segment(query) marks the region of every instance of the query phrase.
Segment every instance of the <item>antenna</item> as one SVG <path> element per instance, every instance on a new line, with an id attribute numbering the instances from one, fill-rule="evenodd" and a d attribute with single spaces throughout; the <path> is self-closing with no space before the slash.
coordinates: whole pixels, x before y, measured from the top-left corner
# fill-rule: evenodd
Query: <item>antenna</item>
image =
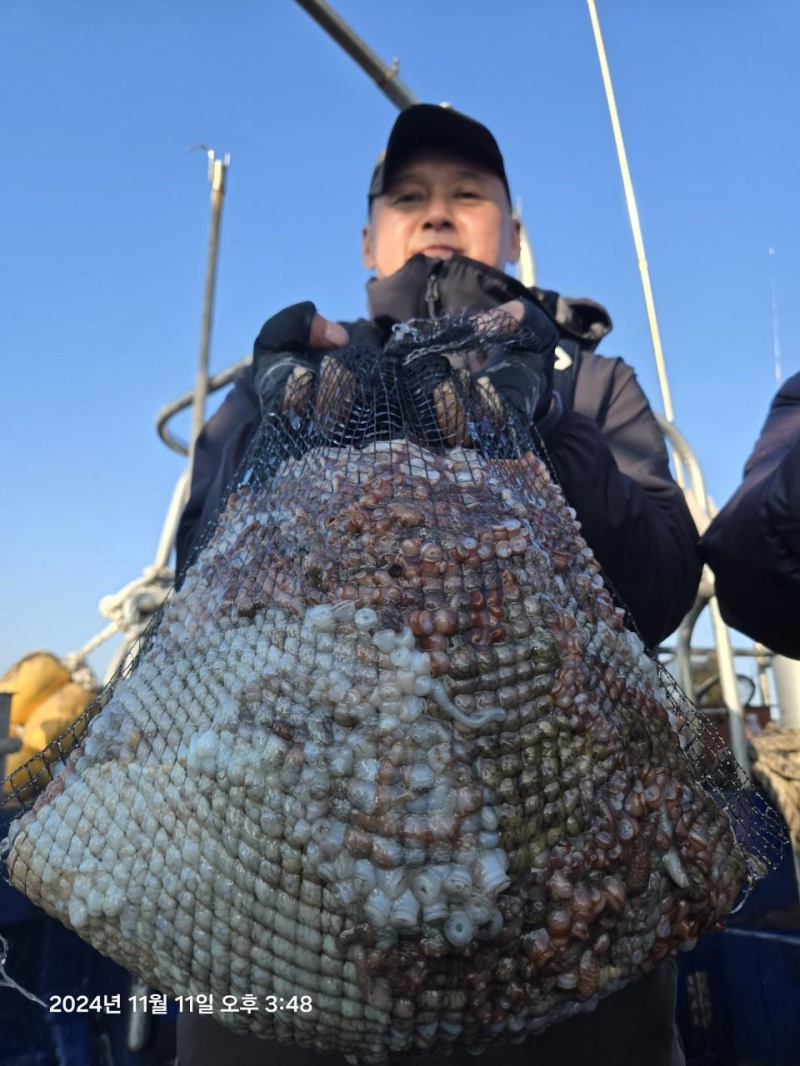
<path id="1" fill-rule="evenodd" d="M 781 383 L 782 379 L 781 356 L 779 326 L 779 317 L 776 272 L 776 252 L 774 247 L 769 247 L 770 264 L 773 343 L 775 378 L 777 385 Z"/>
<path id="2" fill-rule="evenodd" d="M 197 375 L 193 403 L 193 416 L 189 455 L 189 485 L 193 466 L 195 443 L 202 429 L 208 388 L 208 372 L 210 341 L 214 306 L 219 238 L 226 174 L 230 161 L 229 153 L 220 159 L 211 148 L 204 144 L 196 144 L 187 151 L 203 150 L 208 157 L 208 182 L 211 186 L 211 211 L 206 272 Z"/>

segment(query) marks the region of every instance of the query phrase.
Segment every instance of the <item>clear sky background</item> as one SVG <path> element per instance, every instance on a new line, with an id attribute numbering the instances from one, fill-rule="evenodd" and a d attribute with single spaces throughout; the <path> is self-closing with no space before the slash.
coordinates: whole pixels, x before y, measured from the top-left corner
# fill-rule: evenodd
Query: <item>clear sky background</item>
<path id="1" fill-rule="evenodd" d="M 0 5 L 0 81 L 4 101 L 1 276 L 3 396 L 0 417 L 2 479 L 0 669 L 39 646 L 63 653 L 79 646 L 104 625 L 95 603 L 136 576 L 152 561 L 168 501 L 183 461 L 156 438 L 153 421 L 159 407 L 194 384 L 210 204 L 205 158 L 186 149 L 200 141 L 232 156 L 223 226 L 211 369 L 219 369 L 247 354 L 264 319 L 289 303 L 312 298 L 327 317 L 356 318 L 365 307 L 360 242 L 368 177 L 395 115 L 394 106 L 292 0 L 139 0 L 134 5 L 87 0 L 1 0 Z M 678 422 L 694 446 L 719 504 L 732 492 L 775 390 L 769 247 L 776 272 L 784 376 L 800 370 L 796 295 L 800 289 L 797 120 L 800 7 L 795 0 L 598 0 L 642 220 Z M 656 410 L 661 408 L 639 280 L 588 13 L 584 0 L 508 0 L 491 5 L 475 0 L 336 0 L 335 7 L 385 60 L 400 56 L 402 77 L 424 101 L 446 101 L 487 123 L 498 138 L 533 240 L 540 285 L 605 303 L 616 325 L 600 350 L 633 363 Z"/>

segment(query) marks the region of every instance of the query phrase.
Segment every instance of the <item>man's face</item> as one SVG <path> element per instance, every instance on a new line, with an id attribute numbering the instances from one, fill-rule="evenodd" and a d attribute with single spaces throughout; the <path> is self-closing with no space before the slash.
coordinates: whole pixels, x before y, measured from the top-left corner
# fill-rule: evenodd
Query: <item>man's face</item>
<path id="1" fill-rule="evenodd" d="M 448 258 L 454 254 L 460 254 L 501 270 L 519 258 L 519 223 L 512 218 L 505 188 L 500 178 L 480 165 L 448 152 L 427 150 L 404 160 L 397 168 L 386 193 L 374 199 L 369 222 L 363 232 L 363 257 L 365 266 L 382 278 L 397 272 L 413 255 L 421 253 L 436 258 Z"/>

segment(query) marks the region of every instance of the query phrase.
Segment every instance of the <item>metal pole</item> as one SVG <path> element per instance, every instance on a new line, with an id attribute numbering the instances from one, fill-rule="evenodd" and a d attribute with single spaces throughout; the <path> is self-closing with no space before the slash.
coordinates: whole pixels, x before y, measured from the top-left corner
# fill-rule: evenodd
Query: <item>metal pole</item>
<path id="1" fill-rule="evenodd" d="M 643 290 L 655 359 L 666 420 L 670 423 L 674 423 L 674 414 L 669 384 L 663 352 L 638 211 L 628 164 L 601 30 L 594 0 L 587 0 L 616 147 Z M 684 478 L 680 455 L 675 452 L 675 463 L 676 481 L 683 488 Z"/>
<path id="2" fill-rule="evenodd" d="M 189 485 L 188 470 L 185 470 L 179 477 L 175 486 L 166 518 L 163 525 L 154 563 L 154 567 L 160 569 L 168 566 L 171 552 L 175 544 L 176 536 L 180 519 L 189 496 Z"/>
<path id="3" fill-rule="evenodd" d="M 771 246 L 769 249 L 771 276 L 772 314 L 774 367 L 776 384 L 780 385 L 782 379 L 781 354 L 779 328 L 778 301 L 775 261 L 775 249 Z"/>
<path id="4" fill-rule="evenodd" d="M 692 703 L 696 703 L 696 697 L 691 657 L 691 640 L 698 618 L 707 605 L 708 600 L 698 595 L 693 606 L 685 617 L 676 635 L 676 647 L 675 658 L 677 677 L 680 687 Z"/>
<path id="5" fill-rule="evenodd" d="M 745 648 L 739 647 L 734 650 L 734 654 L 735 658 L 743 657 L 746 658 L 757 658 L 761 656 L 765 658 L 765 665 L 769 665 L 767 661 L 771 653 L 760 652 L 752 648 Z M 692 655 L 698 657 L 706 657 L 717 652 L 714 647 L 707 647 L 695 645 L 691 650 Z M 662 654 L 675 655 L 674 649 L 668 645 L 662 645 L 659 650 Z"/>
<path id="6" fill-rule="evenodd" d="M 760 694 L 763 706 L 769 707 L 771 703 L 771 699 L 768 674 L 769 659 L 763 645 L 756 641 L 750 654 L 754 655 L 756 659 Z"/>
<path id="7" fill-rule="evenodd" d="M 166 445 L 178 453 L 185 456 L 189 454 L 189 446 L 173 435 L 168 425 L 169 421 L 176 415 L 192 405 L 195 390 L 189 390 L 163 407 L 158 413 L 156 419 L 156 428 L 159 435 Z M 252 362 L 252 356 L 249 355 L 209 377 L 207 383 L 206 395 L 213 393 L 232 381 L 240 370 Z"/>
<path id="8" fill-rule="evenodd" d="M 716 596 L 711 594 L 713 587 L 713 574 L 705 565 L 701 580 L 702 597 L 708 600 L 716 649 L 722 698 L 728 712 L 731 751 L 749 777 L 749 760 L 742 705 L 739 698 L 734 659 L 729 631 L 722 618 Z M 702 533 L 710 520 L 710 510 L 701 468 L 698 460 L 687 440 L 674 425 L 659 417 L 659 426 L 670 440 L 677 461 L 681 459 L 685 463 L 690 479 L 690 485 L 700 512 L 699 516 Z M 686 660 L 689 651 L 691 634 L 682 629 L 679 635 L 678 648 Z M 689 667 L 687 662 L 682 668 L 688 672 Z M 696 622 L 696 615 L 686 617 Z"/>
<path id="9" fill-rule="evenodd" d="M 784 728 L 800 728 L 800 661 L 773 654 L 772 661 L 772 668 L 778 708 L 780 717 L 780 725 Z"/>
<path id="10" fill-rule="evenodd" d="M 396 58 L 391 66 L 385 63 L 324 0 L 297 0 L 298 4 L 348 53 L 375 82 L 384 94 L 401 110 L 420 101 L 398 77 L 399 63 Z"/>
<path id="11" fill-rule="evenodd" d="M 711 619 L 717 650 L 718 667 L 720 675 L 720 686 L 723 702 L 728 711 L 731 750 L 745 773 L 750 777 L 750 767 L 743 709 L 739 697 L 732 648 L 729 631 L 722 618 L 716 596 L 710 602 Z"/>
<path id="12" fill-rule="evenodd" d="M 211 188 L 211 213 L 201 330 L 196 383 L 194 392 L 192 428 L 190 442 L 189 475 L 190 482 L 196 440 L 203 426 L 205 415 L 205 404 L 208 388 L 208 364 L 215 292 L 216 275 L 222 208 L 225 189 L 225 175 L 230 162 L 229 154 L 222 159 L 215 158 L 214 152 L 203 145 L 197 145 L 206 151 L 209 163 L 208 178 Z"/>
<path id="13" fill-rule="evenodd" d="M 536 284 L 536 269 L 532 245 L 521 215 L 521 209 L 517 209 L 517 218 L 520 224 L 520 256 L 518 272 L 518 278 L 525 287 L 530 288 Z"/>

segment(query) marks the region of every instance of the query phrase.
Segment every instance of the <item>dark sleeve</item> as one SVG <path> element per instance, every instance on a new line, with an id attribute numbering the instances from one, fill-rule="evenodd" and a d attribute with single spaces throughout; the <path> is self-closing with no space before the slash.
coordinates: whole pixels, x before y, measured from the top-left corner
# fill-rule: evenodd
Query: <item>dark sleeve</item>
<path id="1" fill-rule="evenodd" d="M 197 440 L 189 499 L 181 517 L 176 538 L 176 574 L 181 574 L 206 525 L 213 519 L 240 464 L 261 418 L 260 406 L 253 382 L 252 366 L 247 366 L 237 376 L 232 389 L 219 409 L 206 424 Z"/>
<path id="2" fill-rule="evenodd" d="M 722 615 L 729 624 L 778 653 L 800 659 L 800 373 L 787 381 L 776 396 L 756 447 L 747 462 L 743 483 L 709 528 L 701 543 L 702 554 L 715 573 L 715 585 Z"/>
<path id="3" fill-rule="evenodd" d="M 627 607 L 647 646 L 654 647 L 676 629 L 694 601 L 702 569 L 697 547 L 697 532 L 682 493 L 671 477 L 663 436 L 632 369 L 621 361 L 593 357 L 576 381 L 573 409 L 564 409 L 550 431 L 543 427 L 545 446 L 568 503 L 576 510 L 583 534 L 609 578 L 621 602 Z"/>

